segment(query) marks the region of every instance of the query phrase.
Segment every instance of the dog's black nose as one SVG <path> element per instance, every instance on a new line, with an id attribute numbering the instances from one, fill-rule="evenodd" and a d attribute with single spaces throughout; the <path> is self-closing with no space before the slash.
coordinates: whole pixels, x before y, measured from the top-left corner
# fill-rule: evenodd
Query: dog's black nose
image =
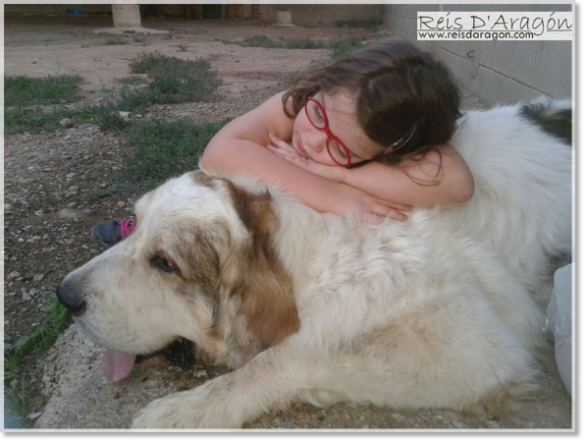
<path id="1" fill-rule="evenodd" d="M 60 303 L 64 305 L 71 314 L 75 316 L 79 316 L 83 314 L 87 306 L 85 300 L 79 295 L 79 291 L 75 291 L 72 287 L 64 282 L 62 282 L 57 289 L 56 293 L 58 299 Z"/>

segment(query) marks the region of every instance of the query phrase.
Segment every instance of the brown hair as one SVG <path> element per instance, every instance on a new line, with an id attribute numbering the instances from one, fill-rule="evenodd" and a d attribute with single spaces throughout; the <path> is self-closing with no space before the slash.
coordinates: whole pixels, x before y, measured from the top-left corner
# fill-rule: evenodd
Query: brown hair
<path id="1" fill-rule="evenodd" d="M 375 44 L 325 67 L 309 72 L 292 85 L 282 98 L 286 114 L 294 118 L 303 108 L 306 97 L 321 91 L 328 93 L 344 88 L 356 94 L 356 112 L 360 126 L 371 140 L 387 148 L 375 159 L 386 164 L 395 165 L 407 158 L 426 153 L 436 145 L 447 142 L 455 131 L 456 120 L 462 116 L 459 111 L 460 95 L 449 70 L 429 53 L 420 50 L 408 42 L 393 38 Z"/>

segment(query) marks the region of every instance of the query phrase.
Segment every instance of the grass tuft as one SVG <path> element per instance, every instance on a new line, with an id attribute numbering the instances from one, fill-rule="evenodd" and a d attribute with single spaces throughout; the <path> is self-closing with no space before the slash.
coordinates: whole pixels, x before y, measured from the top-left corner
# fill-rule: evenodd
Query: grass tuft
<path id="1" fill-rule="evenodd" d="M 129 127 L 127 131 L 129 142 L 134 148 L 123 154 L 126 167 L 115 174 L 115 180 L 120 183 L 143 183 L 147 186 L 151 187 L 171 177 L 197 168 L 199 158 L 212 137 L 225 125 L 228 121 L 200 125 L 196 125 L 188 121 L 175 121 L 171 122 L 159 121 L 136 123 Z"/>
<path id="2" fill-rule="evenodd" d="M 104 41 L 104 45 L 112 46 L 113 45 L 125 45 L 128 43 L 126 39 L 123 35 L 113 34 L 115 35 L 108 36 Z"/>
<path id="3" fill-rule="evenodd" d="M 351 54 L 364 47 L 365 46 L 364 39 L 354 36 L 353 37 L 341 38 L 334 39 L 331 43 L 330 50 L 331 48 L 331 57 L 336 60 Z"/>
<path id="4" fill-rule="evenodd" d="M 79 112 L 66 110 L 58 110 L 46 112 L 36 109 L 27 109 L 18 108 L 14 109 L 6 109 L 4 117 L 5 121 L 5 130 L 6 134 L 11 134 L 27 132 L 36 134 L 45 131 L 54 131 L 60 127 L 59 122 L 64 118 L 76 119 L 80 118 Z"/>
<path id="5" fill-rule="evenodd" d="M 35 327 L 31 333 L 18 339 L 14 344 L 6 346 L 4 358 L 4 371 L 3 375 L 5 383 L 14 380 L 18 380 L 12 387 L 5 392 L 6 411 L 5 416 L 10 423 L 8 427 L 25 427 L 26 419 L 26 376 L 23 370 L 23 359 L 28 355 L 37 352 L 43 352 L 53 345 L 57 338 L 71 323 L 71 315 L 59 302 L 55 294 L 47 292 L 43 294 L 50 299 L 46 308 L 47 318 L 44 327 Z"/>
<path id="6" fill-rule="evenodd" d="M 218 72 L 212 69 L 209 61 L 203 59 L 189 60 L 184 60 L 163 55 L 159 52 L 147 54 L 142 54 L 130 63 L 131 72 L 138 74 L 146 74 L 152 79 L 146 87 L 134 88 L 125 84 L 121 90 L 120 99 L 117 105 L 118 109 L 128 111 L 143 111 L 155 104 L 170 104 L 190 102 L 207 102 L 219 99 L 218 89 L 222 82 Z"/>
<path id="7" fill-rule="evenodd" d="M 57 296 L 53 293 L 45 293 L 45 296 L 49 298 L 49 303 L 47 309 L 47 324 L 43 327 L 36 326 L 29 335 L 21 337 L 13 344 L 9 351 L 9 356 L 18 359 L 12 363 L 12 367 L 18 367 L 18 360 L 20 358 L 33 351 L 43 351 L 49 348 L 56 340 L 59 334 L 65 330 L 71 324 L 71 315 L 64 306 L 59 303 Z"/>
<path id="8" fill-rule="evenodd" d="M 55 77 L 51 76 L 44 78 L 34 78 L 26 76 L 9 76 L 4 79 L 5 106 L 20 106 L 47 105 L 67 103 L 71 103 L 78 99 L 78 85 L 83 81 L 80 76 L 63 75 Z"/>
<path id="9" fill-rule="evenodd" d="M 241 41 L 231 42 L 240 46 L 253 47 L 274 48 L 297 49 L 320 49 L 327 48 L 329 44 L 327 41 L 308 38 L 284 38 L 274 39 L 261 35 L 254 35 L 256 36 L 249 37 Z"/>
<path id="10" fill-rule="evenodd" d="M 336 21 L 334 25 L 338 28 L 361 28 L 369 32 L 377 32 L 379 28 L 383 24 L 382 20 L 378 19 L 372 19 L 368 20 L 354 20 Z"/>

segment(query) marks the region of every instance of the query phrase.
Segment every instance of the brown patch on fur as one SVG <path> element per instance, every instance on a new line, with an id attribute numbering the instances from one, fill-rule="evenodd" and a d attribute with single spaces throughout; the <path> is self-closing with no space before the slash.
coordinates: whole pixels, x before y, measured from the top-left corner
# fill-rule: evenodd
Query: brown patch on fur
<path id="1" fill-rule="evenodd" d="M 193 220 L 186 220 L 181 223 L 167 229 L 173 229 L 172 235 L 175 239 L 172 249 L 169 251 L 171 260 L 175 260 L 179 268 L 178 277 L 171 280 L 176 292 L 184 295 L 188 300 L 203 299 L 210 313 L 210 328 L 206 331 L 209 338 L 213 340 L 224 340 L 224 335 L 220 323 L 219 313 L 220 305 L 219 295 L 220 267 L 220 258 L 219 251 L 228 250 L 230 236 L 229 229 L 225 222 L 221 220 L 203 225 Z"/>
<path id="2" fill-rule="evenodd" d="M 231 307 L 234 311 L 231 321 L 231 336 L 227 338 L 230 348 L 236 353 L 231 356 L 234 365 L 243 364 L 260 352 L 299 330 L 299 320 L 293 297 L 293 290 L 291 278 L 284 269 L 272 243 L 272 233 L 278 229 L 278 221 L 273 213 L 270 194 L 253 195 L 229 183 L 229 187 L 236 210 L 251 235 L 249 242 L 239 251 L 232 251 L 232 256 L 226 273 L 223 277 L 224 283 L 229 294 Z"/>
<path id="3" fill-rule="evenodd" d="M 198 185 L 206 187 L 213 189 L 217 189 L 216 183 L 219 179 L 210 176 L 200 171 L 193 171 L 191 174 L 193 181 Z"/>

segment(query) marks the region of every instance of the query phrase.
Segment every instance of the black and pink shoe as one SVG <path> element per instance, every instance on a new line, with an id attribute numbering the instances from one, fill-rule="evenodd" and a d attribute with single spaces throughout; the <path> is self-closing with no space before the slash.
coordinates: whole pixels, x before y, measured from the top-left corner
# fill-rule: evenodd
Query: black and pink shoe
<path id="1" fill-rule="evenodd" d="M 114 219 L 102 222 L 95 226 L 92 231 L 92 240 L 102 248 L 104 249 L 108 249 L 128 236 L 134 231 L 136 224 L 136 220 L 132 219 Z"/>

